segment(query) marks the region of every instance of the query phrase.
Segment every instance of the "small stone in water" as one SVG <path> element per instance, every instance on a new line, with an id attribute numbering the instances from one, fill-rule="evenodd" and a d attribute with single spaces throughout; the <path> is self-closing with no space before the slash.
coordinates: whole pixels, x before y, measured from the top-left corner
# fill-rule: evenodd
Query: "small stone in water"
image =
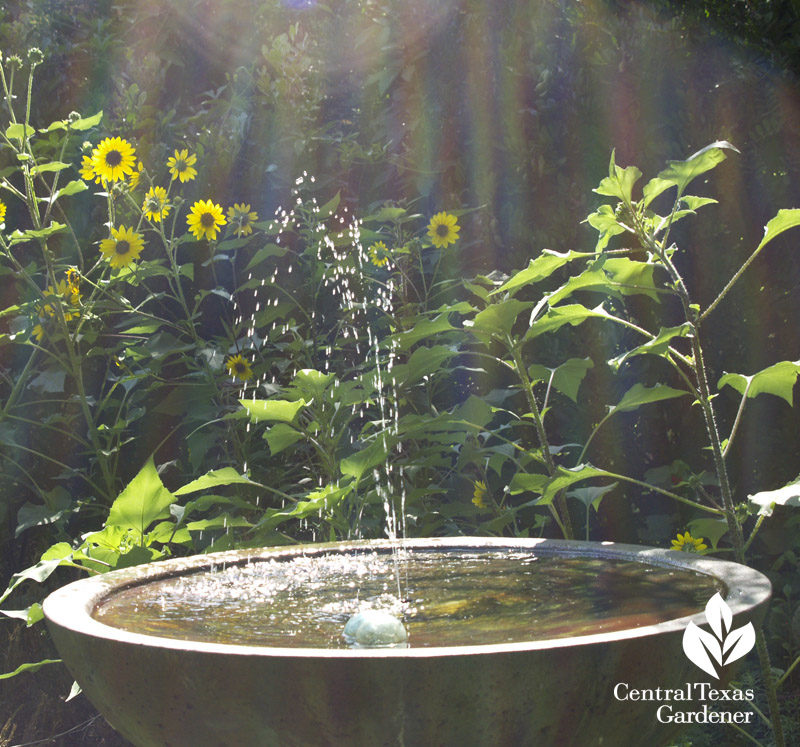
<path id="1" fill-rule="evenodd" d="M 352 646 L 367 647 L 394 646 L 405 645 L 407 638 L 407 634 L 402 622 L 387 612 L 369 609 L 360 612 L 352 616 L 345 625 L 343 634 L 347 642 Z"/>

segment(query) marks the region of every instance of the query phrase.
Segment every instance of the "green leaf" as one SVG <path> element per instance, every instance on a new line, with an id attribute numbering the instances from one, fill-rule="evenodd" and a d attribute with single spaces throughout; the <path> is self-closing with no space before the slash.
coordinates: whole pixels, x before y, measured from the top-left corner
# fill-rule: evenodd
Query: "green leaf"
<path id="1" fill-rule="evenodd" d="M 661 384 L 657 384 L 652 387 L 647 387 L 637 382 L 632 388 L 627 391 L 618 404 L 609 409 L 609 415 L 621 412 L 628 412 L 637 409 L 642 405 L 675 398 L 687 395 L 688 391 L 675 389 L 666 385 Z"/>
<path id="2" fill-rule="evenodd" d="M 424 376 L 428 376 L 440 371 L 443 364 L 458 352 L 442 345 L 429 347 L 421 346 L 415 349 L 409 358 L 407 364 L 396 364 L 391 371 L 391 378 L 397 386 L 408 387 L 420 381 Z"/>
<path id="3" fill-rule="evenodd" d="M 13 672 L 0 674 L 0 680 L 8 679 L 26 671 L 33 672 L 46 665 L 63 663 L 61 659 L 47 659 L 34 663 L 26 663 L 21 665 L 15 670 Z"/>
<path id="4" fill-rule="evenodd" d="M 513 298 L 508 298 L 500 302 L 489 306 L 480 312 L 471 320 L 464 323 L 476 337 L 486 344 L 490 343 L 493 338 L 503 340 L 510 335 L 517 318 L 522 311 L 531 307 L 532 303 L 519 301 Z"/>
<path id="5" fill-rule="evenodd" d="M 667 169 L 658 174 L 658 178 L 677 186 L 679 195 L 682 195 L 689 183 L 698 176 L 714 168 L 726 158 L 725 148 L 740 153 L 735 147 L 726 141 L 717 141 L 698 151 L 684 161 L 669 161 Z"/>
<path id="6" fill-rule="evenodd" d="M 690 337 L 692 328 L 689 323 L 684 323 L 683 325 L 667 328 L 662 327 L 656 337 L 631 350 L 628 351 L 608 361 L 609 365 L 616 370 L 624 362 L 632 357 L 640 355 L 648 354 L 669 358 L 669 350 L 672 340 L 677 337 Z"/>
<path id="7" fill-rule="evenodd" d="M 612 206 L 605 204 L 599 207 L 597 211 L 589 215 L 586 220 L 589 224 L 599 232 L 600 236 L 595 247 L 595 252 L 601 252 L 608 244 L 612 237 L 630 230 L 619 221 Z"/>
<path id="8" fill-rule="evenodd" d="M 577 403 L 577 396 L 580 385 L 588 370 L 595 366 L 590 358 L 572 358 L 555 368 L 550 368 L 536 364 L 532 365 L 529 370 L 529 375 L 532 381 L 543 381 L 549 383 L 555 388 Z"/>
<path id="9" fill-rule="evenodd" d="M 407 212 L 405 208 L 393 207 L 382 207 L 377 212 L 362 219 L 364 223 L 375 222 L 383 222 L 394 221 L 404 216 Z"/>
<path id="10" fill-rule="evenodd" d="M 10 580 L 8 587 L 0 598 L 1 604 L 19 584 L 26 580 L 30 580 L 41 583 L 49 577 L 64 561 L 62 558 L 54 558 L 46 560 L 41 560 L 33 566 L 13 575 Z"/>
<path id="11" fill-rule="evenodd" d="M 687 526 L 692 536 L 696 538 L 701 537 L 710 541 L 713 549 L 716 550 L 720 539 L 730 530 L 725 519 L 704 518 L 699 518 L 688 522 Z"/>
<path id="12" fill-rule="evenodd" d="M 796 507 L 800 507 L 800 478 L 796 478 L 794 481 L 781 488 L 770 491 L 764 491 L 748 496 L 748 500 L 750 505 L 751 510 L 757 510 L 758 514 L 767 517 L 771 516 L 776 505 Z"/>
<path id="13" fill-rule="evenodd" d="M 294 506 L 283 509 L 269 509 L 264 512 L 264 517 L 257 523 L 257 528 L 267 531 L 271 530 L 287 520 L 296 519 L 300 520 L 313 516 L 317 516 L 339 505 L 342 501 L 353 489 L 353 482 L 343 488 L 333 484 L 329 484 L 306 495 L 307 500 L 298 501 Z"/>
<path id="14" fill-rule="evenodd" d="M 15 244 L 34 239 L 42 238 L 46 238 L 65 229 L 65 225 L 53 220 L 48 227 L 38 230 L 30 229 L 23 232 L 17 229 L 10 235 L 10 244 Z"/>
<path id="15" fill-rule="evenodd" d="M 542 496 L 536 503 L 543 506 L 552 502 L 558 493 L 576 483 L 589 479 L 600 477 L 608 477 L 609 473 L 601 469 L 598 469 L 588 464 L 582 464 L 570 469 L 559 466 L 556 468 L 556 472 L 546 483 L 542 491 Z"/>
<path id="16" fill-rule="evenodd" d="M 576 326 L 588 319 L 593 318 L 613 319 L 612 315 L 607 312 L 601 304 L 591 310 L 581 304 L 571 304 L 549 308 L 547 313 L 535 321 L 526 334 L 526 339 L 530 340 L 545 333 L 555 331 L 566 325 Z"/>
<path id="17" fill-rule="evenodd" d="M 142 537 L 150 524 L 157 519 L 167 516 L 169 505 L 175 501 L 175 496 L 163 485 L 151 456 L 139 472 L 119 495 L 111 506 L 106 524 L 107 527 L 131 528 L 139 532 Z"/>
<path id="18" fill-rule="evenodd" d="M 286 247 L 282 247 L 276 244 L 271 243 L 259 249 L 254 255 L 246 266 L 245 270 L 249 270 L 258 265 L 265 260 L 271 257 L 283 257 L 289 249 Z"/>
<path id="19" fill-rule="evenodd" d="M 58 161 L 54 161 L 45 163 L 31 167 L 30 172 L 32 176 L 36 176 L 42 173 L 51 172 L 57 172 L 69 167 L 70 164 Z"/>
<path id="20" fill-rule="evenodd" d="M 674 182 L 656 177 L 650 180 L 643 189 L 643 203 L 646 208 L 654 199 L 668 189 L 674 186 Z"/>
<path id="21" fill-rule="evenodd" d="M 365 448 L 340 462 L 341 475 L 353 477 L 357 483 L 366 472 L 386 463 L 394 440 L 390 438 L 379 438 Z"/>
<path id="22" fill-rule="evenodd" d="M 296 375 L 290 385 L 291 389 L 316 400 L 321 399 L 327 390 L 335 380 L 334 374 L 325 374 L 314 369 L 302 369 Z"/>
<path id="23" fill-rule="evenodd" d="M 642 175 L 638 168 L 634 166 L 628 167 L 623 169 L 615 164 L 615 152 L 612 153 L 609 170 L 609 176 L 603 179 L 594 191 L 599 194 L 614 197 L 628 203 L 632 203 L 632 189 L 636 182 Z"/>
<path id="24" fill-rule="evenodd" d="M 525 492 L 532 492 L 538 494 L 542 494 L 549 477 L 545 474 L 517 472 L 513 477 L 509 485 L 509 494 L 516 495 Z"/>
<path id="25" fill-rule="evenodd" d="M 410 329 L 396 334 L 394 338 L 397 342 L 400 350 L 407 350 L 419 341 L 435 336 L 442 333 L 452 331 L 456 329 L 449 321 L 449 314 L 441 314 L 433 319 L 421 318 Z"/>
<path id="26" fill-rule="evenodd" d="M 612 283 L 620 284 L 613 289 L 624 295 L 630 295 L 643 294 L 657 301 L 659 300 L 653 278 L 655 267 L 654 263 L 630 260 L 626 257 L 608 259 L 603 265 L 603 269 Z"/>
<path id="27" fill-rule="evenodd" d="M 245 484 L 257 486 L 260 484 L 251 480 L 245 475 L 240 475 L 233 467 L 222 468 L 222 469 L 209 471 L 209 472 L 175 491 L 174 495 L 179 496 L 223 485 L 236 484 Z"/>
<path id="28" fill-rule="evenodd" d="M 83 192 L 88 190 L 88 185 L 82 180 L 72 180 L 66 184 L 63 188 L 59 189 L 56 195 L 53 197 L 53 201 L 63 196 L 69 196 Z"/>
<path id="29" fill-rule="evenodd" d="M 573 498 L 581 502 L 587 509 L 591 506 L 598 510 L 603 497 L 617 487 L 618 483 L 615 482 L 605 486 L 595 486 L 583 488 L 579 488 L 566 492 L 566 497 Z"/>
<path id="30" fill-rule="evenodd" d="M 337 192 L 335 196 L 321 207 L 316 217 L 320 220 L 323 220 L 333 215 L 336 211 L 340 203 L 340 192 Z"/>
<path id="31" fill-rule="evenodd" d="M 295 401 L 277 400 L 240 400 L 240 404 L 246 409 L 253 422 L 268 421 L 274 421 L 292 424 L 301 410 L 309 404 L 303 398 Z"/>
<path id="32" fill-rule="evenodd" d="M 518 272 L 499 288 L 491 291 L 490 296 L 506 292 L 512 293 L 522 287 L 545 279 L 562 266 L 575 259 L 595 256 L 591 253 L 569 251 L 563 254 L 550 250 L 545 249 L 540 256 L 530 261 L 527 268 Z"/>
<path id="33" fill-rule="evenodd" d="M 103 110 L 94 115 L 86 118 L 81 118 L 74 122 L 69 123 L 69 129 L 76 131 L 85 131 L 99 124 L 103 116 Z"/>
<path id="34" fill-rule="evenodd" d="M 286 423 L 279 423 L 268 429 L 264 434 L 264 437 L 267 441 L 272 455 L 275 455 L 304 438 L 304 435 Z"/>
<path id="35" fill-rule="evenodd" d="M 748 399 L 763 393 L 767 393 L 783 398 L 789 405 L 793 407 L 793 390 L 797 377 L 800 372 L 800 360 L 794 362 L 784 361 L 775 364 L 751 376 L 734 373 L 727 373 L 721 377 L 717 386 L 719 390 L 727 384 L 744 397 L 746 391 Z"/>
<path id="36" fill-rule="evenodd" d="M 761 249 L 774 238 L 783 232 L 793 227 L 800 225 L 800 209 L 783 209 L 778 211 L 777 215 L 769 221 L 765 228 L 764 235 L 756 250 L 757 252 Z"/>
<path id="37" fill-rule="evenodd" d="M 712 198 L 694 196 L 690 195 L 684 195 L 680 200 L 693 212 L 702 207 L 711 204 L 718 204 L 718 201 Z M 703 520 L 706 521 L 716 521 L 714 520 Z"/>
<path id="38" fill-rule="evenodd" d="M 6 138 L 11 139 L 23 140 L 27 133 L 27 137 L 32 137 L 35 133 L 35 129 L 29 125 L 25 125 L 21 123 L 17 123 L 9 126 L 5 133 Z"/>

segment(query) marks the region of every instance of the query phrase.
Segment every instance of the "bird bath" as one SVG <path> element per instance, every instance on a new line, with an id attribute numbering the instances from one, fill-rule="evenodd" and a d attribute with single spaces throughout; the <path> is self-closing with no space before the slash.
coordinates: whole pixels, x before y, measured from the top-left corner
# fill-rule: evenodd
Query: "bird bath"
<path id="1" fill-rule="evenodd" d="M 374 541 L 235 551 L 160 562 L 78 581 L 53 593 L 43 604 L 48 625 L 65 663 L 92 702 L 117 730 L 137 745 L 238 745 L 314 746 L 319 745 L 618 745 L 650 747 L 664 743 L 678 727 L 655 719 L 656 703 L 622 701 L 613 694 L 618 682 L 630 689 L 679 688 L 700 680 L 725 685 L 708 677 L 682 654 L 682 635 L 690 621 L 705 626 L 704 603 L 719 590 L 733 613 L 733 628 L 762 619 L 771 592 L 767 578 L 744 566 L 691 554 L 621 544 L 494 538 L 441 538 L 404 541 L 398 563 L 396 542 Z M 341 634 L 349 618 L 367 609 L 392 613 L 408 631 L 391 646 L 360 647 Z M 404 599 L 395 596 L 397 570 Z"/>

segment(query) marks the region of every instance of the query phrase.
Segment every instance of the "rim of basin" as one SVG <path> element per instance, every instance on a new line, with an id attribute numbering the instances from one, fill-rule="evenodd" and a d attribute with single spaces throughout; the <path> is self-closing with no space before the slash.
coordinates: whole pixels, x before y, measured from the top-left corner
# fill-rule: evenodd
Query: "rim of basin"
<path id="1" fill-rule="evenodd" d="M 252 646 L 167 638 L 131 632 L 102 623 L 91 616 L 94 609 L 106 598 L 122 590 L 167 577 L 185 575 L 222 566 L 242 565 L 253 561 L 365 551 L 389 552 L 398 547 L 414 551 L 464 552 L 509 550 L 567 557 L 591 557 L 640 562 L 661 567 L 696 572 L 713 577 L 725 587 L 725 600 L 734 616 L 750 616 L 771 598 L 771 585 L 766 576 L 747 566 L 716 558 L 644 546 L 604 542 L 520 538 L 449 537 L 400 540 L 369 540 L 236 550 L 166 560 L 111 572 L 71 583 L 53 592 L 43 603 L 44 615 L 50 623 L 82 635 L 126 643 L 177 650 L 235 655 L 260 656 L 342 658 L 373 658 L 458 656 L 572 647 L 661 634 L 685 629 L 690 621 L 702 626 L 706 623 L 704 611 L 654 624 L 611 632 L 544 640 L 442 647 L 341 649 Z"/>

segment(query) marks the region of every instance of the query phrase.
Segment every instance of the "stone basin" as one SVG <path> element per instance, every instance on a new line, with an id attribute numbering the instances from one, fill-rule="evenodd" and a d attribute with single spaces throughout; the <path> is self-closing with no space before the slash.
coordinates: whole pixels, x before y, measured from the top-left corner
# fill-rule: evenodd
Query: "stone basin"
<path id="1" fill-rule="evenodd" d="M 124 592 L 172 577 L 189 577 L 209 569 L 272 561 L 289 562 L 301 557 L 391 552 L 398 543 L 371 541 L 233 551 L 164 561 L 84 579 L 56 591 L 43 602 L 47 624 L 67 667 L 95 706 L 117 730 L 135 745 L 172 747 L 275 746 L 283 747 L 408 745 L 588 747 L 653 747 L 664 744 L 682 726 L 658 721 L 656 711 L 661 702 L 622 700 L 614 695 L 644 689 L 686 689 L 687 683 L 707 682 L 716 688 L 724 687 L 735 667 L 724 667 L 721 681 L 707 675 L 684 656 L 681 639 L 689 621 L 708 629 L 702 603 L 695 613 L 651 624 L 639 620 L 615 629 L 533 640 L 481 643 L 479 636 L 464 645 L 380 648 L 324 648 L 231 644 L 145 634 L 107 625 L 95 616 L 102 603 Z M 762 574 L 738 564 L 692 554 L 622 544 L 529 539 L 481 538 L 438 538 L 403 542 L 404 552 L 445 553 L 457 557 L 476 552 L 520 553 L 545 558 L 596 558 L 608 562 L 631 561 L 681 574 L 701 574 L 718 588 L 732 612 L 734 629 L 748 622 L 760 625 L 770 597 L 770 583 Z M 677 705 L 686 710 L 701 710 L 703 701 Z"/>

